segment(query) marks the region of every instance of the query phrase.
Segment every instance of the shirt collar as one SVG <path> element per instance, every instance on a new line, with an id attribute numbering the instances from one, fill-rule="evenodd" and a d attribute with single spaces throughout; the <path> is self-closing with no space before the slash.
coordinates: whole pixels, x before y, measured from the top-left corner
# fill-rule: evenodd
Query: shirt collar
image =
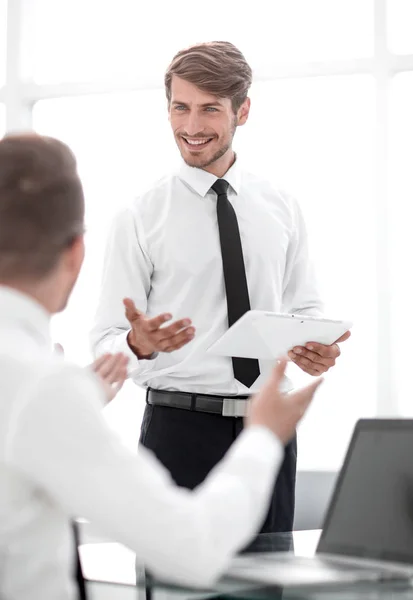
<path id="1" fill-rule="evenodd" d="M 0 285 L 0 321 L 4 321 L 8 326 L 18 325 L 27 331 L 42 346 L 52 347 L 52 343 L 50 331 L 50 321 L 51 317 L 44 307 L 31 297 L 7 286 Z"/>
<path id="2" fill-rule="evenodd" d="M 183 162 L 178 174 L 179 178 L 183 181 L 197 193 L 202 197 L 205 197 L 207 193 L 218 178 L 214 175 L 202 169 L 188 166 L 187 164 Z M 241 183 L 241 170 L 238 158 L 222 178 L 227 181 L 234 192 L 238 195 L 240 191 Z"/>

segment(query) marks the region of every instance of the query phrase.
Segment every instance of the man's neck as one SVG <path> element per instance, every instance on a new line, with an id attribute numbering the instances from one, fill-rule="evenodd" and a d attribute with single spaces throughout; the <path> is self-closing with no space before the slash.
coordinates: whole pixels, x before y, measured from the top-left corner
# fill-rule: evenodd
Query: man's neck
<path id="1" fill-rule="evenodd" d="M 221 178 L 225 175 L 235 162 L 236 156 L 233 150 L 231 149 L 224 155 L 219 159 L 204 169 L 206 171 L 214 175 L 219 178 Z"/>
<path id="2" fill-rule="evenodd" d="M 43 286 L 43 284 L 18 281 L 0 281 L 0 285 L 4 285 L 4 286 L 21 293 L 30 298 L 39 304 L 51 315 L 55 312 L 51 298 L 50 290 L 47 285 Z"/>

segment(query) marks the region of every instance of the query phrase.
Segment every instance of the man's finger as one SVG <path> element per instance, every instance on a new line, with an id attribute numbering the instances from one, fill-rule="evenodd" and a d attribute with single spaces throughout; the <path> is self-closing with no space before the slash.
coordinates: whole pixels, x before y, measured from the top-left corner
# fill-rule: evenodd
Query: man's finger
<path id="1" fill-rule="evenodd" d="M 88 366 L 94 371 L 98 371 L 99 369 L 106 361 L 111 355 L 108 353 L 105 354 L 101 356 L 92 363 L 92 364 Z"/>
<path id="2" fill-rule="evenodd" d="M 302 368 L 306 373 L 313 377 L 319 377 L 325 373 L 328 369 L 325 368 L 320 370 L 321 369 L 316 369 L 309 367 L 305 367 L 307 368 Z"/>
<path id="3" fill-rule="evenodd" d="M 311 402 L 314 395 L 319 386 L 323 383 L 324 379 L 320 377 L 318 379 L 306 386 L 289 394 L 291 400 L 301 405 L 305 410 Z"/>
<path id="4" fill-rule="evenodd" d="M 321 372 L 324 372 L 330 368 L 335 365 L 335 361 L 331 359 L 324 359 L 325 363 L 311 361 L 305 357 L 299 356 L 293 359 L 295 363 L 299 365 L 300 367 L 310 369 Z"/>
<path id="5" fill-rule="evenodd" d="M 111 384 L 116 384 L 120 382 L 124 382 L 127 376 L 127 367 L 128 359 L 122 356 L 113 366 L 111 370 L 106 377 L 105 380 Z"/>
<path id="6" fill-rule="evenodd" d="M 320 377 L 313 382 L 308 385 L 303 389 L 302 394 L 298 396 L 298 401 L 302 403 L 307 407 L 312 400 L 314 395 L 317 390 L 322 384 L 324 379 Z"/>
<path id="7" fill-rule="evenodd" d="M 101 364 L 99 368 L 96 372 L 104 379 L 107 379 L 110 375 L 117 367 L 118 363 L 120 359 L 120 355 L 116 354 L 117 355 L 111 355 Z"/>
<path id="8" fill-rule="evenodd" d="M 279 358 L 277 362 L 272 371 L 271 380 L 272 378 L 272 384 L 276 383 L 279 384 L 282 380 L 285 374 L 286 368 L 288 361 L 287 357 L 284 357 L 284 356 Z"/>
<path id="9" fill-rule="evenodd" d="M 341 350 L 337 344 L 345 341 L 351 336 L 351 332 L 347 330 L 341 337 L 337 339 L 335 343 L 331 345 L 325 345 L 315 342 L 311 342 L 307 343 L 305 347 L 310 350 L 314 351 L 322 356 L 328 357 L 329 356 L 333 356 L 336 358 L 341 355 Z"/>
<path id="10" fill-rule="evenodd" d="M 195 329 L 194 327 L 190 327 L 192 322 L 188 319 L 182 319 L 166 327 L 160 329 L 156 333 L 156 340 L 158 343 L 171 338 L 178 333 L 185 330 L 191 329 L 190 333 L 194 333 Z"/>
<path id="11" fill-rule="evenodd" d="M 170 320 L 171 320 L 172 316 L 170 313 L 163 313 L 155 317 L 148 319 L 146 319 L 145 324 L 146 330 L 152 332 L 158 331 L 160 327 L 166 322 Z"/>
<path id="12" fill-rule="evenodd" d="M 54 346 L 54 350 L 56 354 L 64 355 L 64 351 L 63 346 L 59 343 L 55 343 Z"/>
<path id="13" fill-rule="evenodd" d="M 180 342 L 176 343 L 174 347 L 170 348 L 167 349 L 166 352 L 170 352 L 179 350 L 180 349 L 190 342 L 193 338 L 193 336 L 191 337 L 182 339 Z"/>
<path id="14" fill-rule="evenodd" d="M 106 357 L 106 358 L 99 366 L 95 371 L 102 379 L 106 380 L 109 374 L 110 374 L 116 363 L 116 356 L 112 355 L 110 355 Z"/>
<path id="15" fill-rule="evenodd" d="M 288 355 L 292 360 L 295 358 L 299 359 L 304 358 L 308 360 L 313 363 L 317 363 L 329 368 L 334 366 L 335 361 L 331 358 L 325 358 L 316 353 L 301 347 L 296 347 L 291 351 L 290 351 Z"/>
<path id="16" fill-rule="evenodd" d="M 120 380 L 112 386 L 113 396 L 114 397 L 116 396 L 123 386 L 126 380 L 126 375 L 125 378 L 124 378 Z"/>
<path id="17" fill-rule="evenodd" d="M 299 368 L 310 375 L 314 376 L 318 376 L 326 372 L 329 368 L 318 363 L 314 363 L 310 362 L 305 359 L 298 357 L 291 359 Z"/>
<path id="18" fill-rule="evenodd" d="M 306 344 L 306 349 L 313 351 L 319 355 L 324 358 L 334 358 L 334 359 L 339 357 L 341 352 L 339 346 L 335 343 L 332 345 L 326 345 L 314 342 L 309 342 L 311 343 Z"/>
<path id="19" fill-rule="evenodd" d="M 132 322 L 137 320 L 138 318 L 142 316 L 142 314 L 136 307 L 132 299 L 128 298 L 123 298 L 123 302 L 125 309 L 125 315 L 129 322 L 132 323 Z"/>
<path id="20" fill-rule="evenodd" d="M 351 333 L 350 331 L 346 331 L 339 339 L 337 339 L 335 343 L 338 343 L 346 341 L 351 335 Z"/>
<path id="21" fill-rule="evenodd" d="M 189 342 L 194 338 L 195 332 L 194 328 L 190 328 L 179 332 L 179 333 L 172 337 L 161 341 L 157 345 L 157 349 L 163 352 L 171 352 L 176 350 L 182 347 Z"/>

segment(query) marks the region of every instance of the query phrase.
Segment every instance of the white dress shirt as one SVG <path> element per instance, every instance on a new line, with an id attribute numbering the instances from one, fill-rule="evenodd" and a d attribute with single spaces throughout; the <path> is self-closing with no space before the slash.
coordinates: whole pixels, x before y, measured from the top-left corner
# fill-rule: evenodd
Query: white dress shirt
<path id="1" fill-rule="evenodd" d="M 137 456 L 126 449 L 107 425 L 102 414 L 104 395 L 98 379 L 88 370 L 64 363 L 63 358 L 52 356 L 48 316 L 41 306 L 24 295 L 0 286 L 0 598 L 4 600 L 67 600 L 77 597 L 71 576 L 73 553 L 69 516 L 83 516 L 103 533 L 131 548 L 137 555 L 137 559 L 159 577 L 195 585 L 209 585 L 226 567 L 234 552 L 248 542 L 263 521 L 283 452 L 280 442 L 268 429 L 253 426 L 244 431 L 223 460 L 194 492 L 175 487 L 168 473 L 147 449 L 140 447 Z"/>
<path id="2" fill-rule="evenodd" d="M 242 395 L 251 391 L 234 378 L 231 359 L 205 353 L 206 349 L 228 329 L 226 299 L 216 211 L 217 194 L 209 190 L 217 178 L 208 172 L 183 164 L 179 173 L 164 178 L 149 191 L 138 198 L 116 218 L 109 239 L 104 265 L 102 289 L 91 339 L 96 355 L 120 350 L 130 357 L 130 375 L 137 384 L 154 388 L 226 395 Z M 299 207 L 293 198 L 275 189 L 267 182 L 244 171 L 237 160 L 224 177 L 230 184 L 228 195 L 237 215 L 247 275 L 251 309 L 319 315 L 323 311 L 308 253 L 307 234 Z M 122 301 L 123 297 L 131 297 L 139 309 L 152 317 L 164 312 L 171 312 L 174 319 L 189 317 L 196 329 L 195 339 L 179 350 L 171 353 L 160 353 L 150 360 L 138 360 L 129 348 L 126 338 L 130 328 L 125 316 Z M 251 389 L 258 389 L 274 364 L 270 361 L 260 361 L 261 375 Z"/>

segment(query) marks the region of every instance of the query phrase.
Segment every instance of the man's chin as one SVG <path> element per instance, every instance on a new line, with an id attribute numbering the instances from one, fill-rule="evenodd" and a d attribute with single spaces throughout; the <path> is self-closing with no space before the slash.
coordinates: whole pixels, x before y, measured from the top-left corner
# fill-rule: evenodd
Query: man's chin
<path id="1" fill-rule="evenodd" d="M 203 168 L 209 165 L 210 164 L 209 162 L 205 162 L 201 160 L 198 159 L 198 160 L 192 158 L 183 157 L 186 164 L 191 167 L 198 168 Z"/>
<path id="2" fill-rule="evenodd" d="M 178 146 L 182 157 L 184 161 L 188 166 L 203 169 L 208 167 L 220 159 L 231 148 L 230 144 L 217 149 L 213 147 L 200 151 L 190 151 L 179 143 Z"/>
<path id="3" fill-rule="evenodd" d="M 181 152 L 181 156 L 186 164 L 191 167 L 203 168 L 211 164 L 211 157 L 205 157 L 200 155 L 201 153 L 197 154 L 199 155 Z"/>

